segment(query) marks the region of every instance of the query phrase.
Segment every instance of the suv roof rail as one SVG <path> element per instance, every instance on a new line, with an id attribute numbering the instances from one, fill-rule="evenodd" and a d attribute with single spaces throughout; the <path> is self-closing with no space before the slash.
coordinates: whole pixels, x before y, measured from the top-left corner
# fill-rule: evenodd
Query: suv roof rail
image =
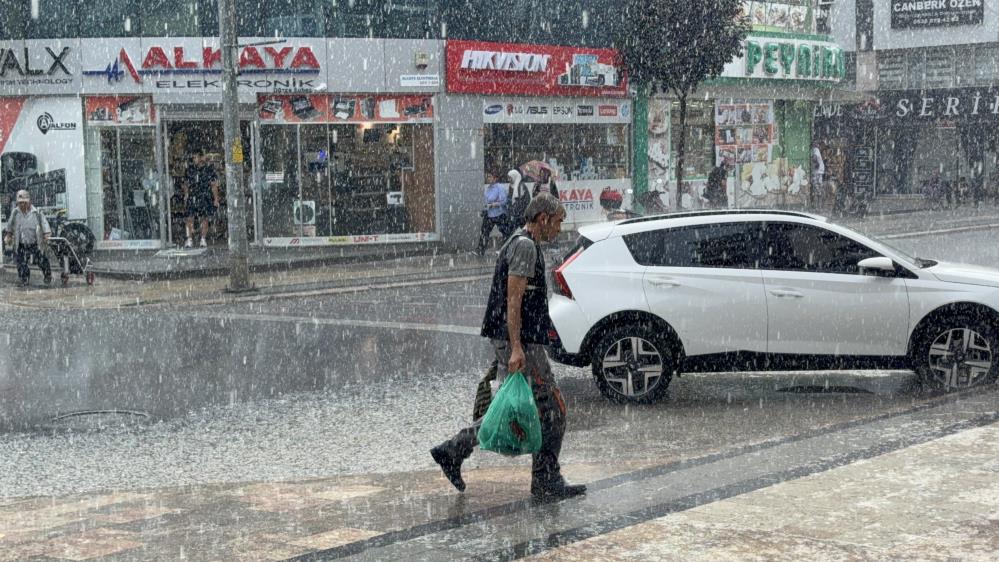
<path id="1" fill-rule="evenodd" d="M 817 215 L 801 212 L 782 210 L 754 209 L 724 209 L 720 210 L 685 211 L 685 212 L 668 213 L 630 219 L 617 223 L 620 225 L 641 224 L 640 223 L 664 219 L 718 215 L 742 215 L 765 214 L 783 215 L 816 220 L 824 220 L 824 217 Z"/>

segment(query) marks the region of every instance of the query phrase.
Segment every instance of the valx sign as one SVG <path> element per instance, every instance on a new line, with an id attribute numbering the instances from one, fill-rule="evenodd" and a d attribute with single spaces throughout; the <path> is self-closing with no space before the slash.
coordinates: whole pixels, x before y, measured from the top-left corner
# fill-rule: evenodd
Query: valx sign
<path id="1" fill-rule="evenodd" d="M 78 85 L 79 75 L 78 61 L 79 57 L 77 45 L 59 41 L 30 40 L 22 41 L 0 42 L 0 94 L 20 94 L 37 89 L 42 89 L 48 93 L 62 93 L 75 92 Z"/>
<path id="2" fill-rule="evenodd" d="M 833 42 L 792 39 L 778 39 L 750 36 L 745 42 L 742 55 L 725 66 L 722 76 L 733 78 L 758 78 L 809 81 L 840 82 L 846 75 L 844 51 Z"/>

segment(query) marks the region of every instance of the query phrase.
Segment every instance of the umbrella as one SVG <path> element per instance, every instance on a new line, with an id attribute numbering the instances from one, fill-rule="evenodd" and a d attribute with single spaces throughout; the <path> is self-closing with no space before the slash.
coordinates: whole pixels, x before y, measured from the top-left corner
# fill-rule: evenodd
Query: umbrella
<path id="1" fill-rule="evenodd" d="M 532 180 L 536 182 L 543 182 L 548 178 L 555 179 L 558 175 L 556 170 L 551 165 L 539 160 L 532 160 L 520 166 L 519 169 L 525 180 Z"/>

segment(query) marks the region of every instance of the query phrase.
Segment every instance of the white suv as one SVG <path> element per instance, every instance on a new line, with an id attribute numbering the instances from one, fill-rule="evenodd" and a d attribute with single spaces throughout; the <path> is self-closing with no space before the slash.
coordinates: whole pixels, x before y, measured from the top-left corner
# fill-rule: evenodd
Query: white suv
<path id="1" fill-rule="evenodd" d="M 575 366 L 591 365 L 599 389 L 606 397 L 623 402 L 652 402 L 662 397 L 674 373 L 702 371 L 874 368 L 914 368 L 925 385 L 941 389 L 961 388 L 995 382 L 999 367 L 999 270 L 919 259 L 815 215 L 781 211 L 713 211 L 647 217 L 580 228 L 580 240 L 555 272 L 550 309 L 555 331 L 550 351 L 555 360 Z"/>

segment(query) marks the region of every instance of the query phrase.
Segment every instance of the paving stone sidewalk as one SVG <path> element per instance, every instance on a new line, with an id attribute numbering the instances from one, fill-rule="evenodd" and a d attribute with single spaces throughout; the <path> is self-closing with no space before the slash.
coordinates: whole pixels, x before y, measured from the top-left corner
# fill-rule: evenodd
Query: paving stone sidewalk
<path id="1" fill-rule="evenodd" d="M 999 544 L 999 397 L 993 389 L 938 399 L 914 409 L 694 458 L 622 462 L 606 460 L 563 467 L 568 479 L 592 484 L 587 496 L 548 506 L 532 506 L 527 498 L 529 472 L 525 459 L 508 465 L 467 470 L 468 491 L 458 495 L 438 471 L 359 475 L 301 481 L 251 482 L 113 491 L 81 495 L 0 499 L 0 561 L 97 560 L 107 562 L 142 560 L 492 560 L 528 559 L 558 561 L 691 560 L 994 560 Z"/>

